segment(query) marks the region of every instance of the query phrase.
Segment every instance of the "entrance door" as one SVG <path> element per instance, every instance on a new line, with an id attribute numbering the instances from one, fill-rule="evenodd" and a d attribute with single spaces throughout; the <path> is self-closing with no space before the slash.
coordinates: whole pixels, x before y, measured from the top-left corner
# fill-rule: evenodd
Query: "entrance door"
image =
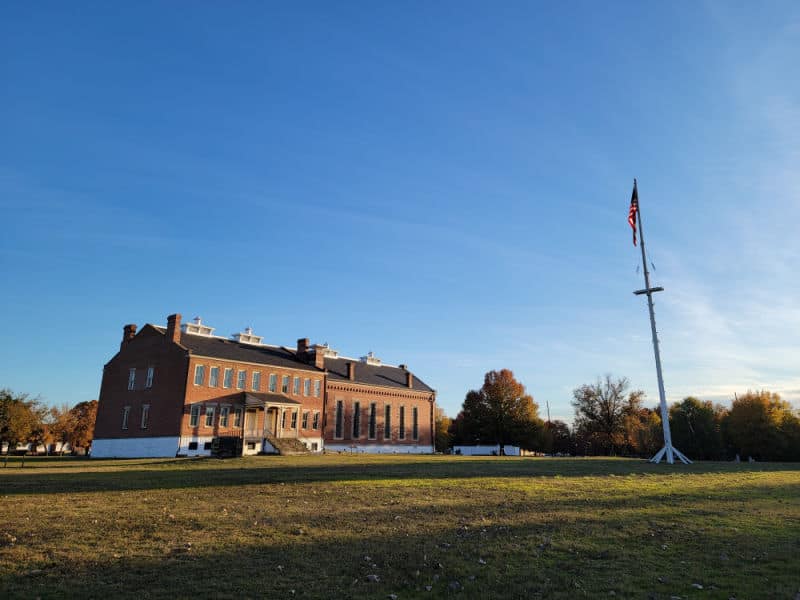
<path id="1" fill-rule="evenodd" d="M 266 415 L 267 420 L 266 429 L 270 434 L 277 437 L 277 416 L 278 410 L 274 407 L 268 409 Z"/>
<path id="2" fill-rule="evenodd" d="M 245 437 L 259 437 L 259 433 L 257 429 L 257 414 L 256 410 L 248 409 L 245 414 Z"/>

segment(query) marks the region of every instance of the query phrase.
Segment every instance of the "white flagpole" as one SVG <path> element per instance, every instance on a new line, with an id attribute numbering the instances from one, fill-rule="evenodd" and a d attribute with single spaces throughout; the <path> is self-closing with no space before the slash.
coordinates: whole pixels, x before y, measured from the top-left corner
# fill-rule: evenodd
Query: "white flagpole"
<path id="1" fill-rule="evenodd" d="M 659 346 L 656 327 L 652 293 L 663 291 L 663 287 L 651 288 L 647 264 L 641 212 L 641 204 L 638 198 L 638 192 L 636 179 L 634 179 L 634 190 L 636 190 L 637 205 L 637 215 L 645 283 L 645 289 L 633 293 L 637 295 L 646 294 L 648 299 L 648 305 L 657 375 L 664 440 L 664 446 L 649 462 L 658 463 L 665 457 L 668 464 L 674 464 L 674 456 L 686 464 L 693 462 L 672 445 L 669 417 L 663 380 Z"/>

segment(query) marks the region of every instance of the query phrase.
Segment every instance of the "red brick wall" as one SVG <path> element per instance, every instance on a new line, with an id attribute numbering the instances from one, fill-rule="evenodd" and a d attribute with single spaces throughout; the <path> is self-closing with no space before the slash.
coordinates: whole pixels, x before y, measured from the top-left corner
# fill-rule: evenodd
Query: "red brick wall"
<path id="1" fill-rule="evenodd" d="M 328 381 L 326 411 L 325 440 L 326 444 L 358 443 L 359 445 L 384 444 L 429 446 L 433 446 L 433 393 L 409 390 L 378 387 L 346 382 Z M 338 399 L 342 401 L 344 412 L 342 438 L 335 438 L 336 422 L 336 408 Z M 353 428 L 354 406 L 356 401 L 360 403 L 360 434 L 358 438 L 353 438 Z M 369 439 L 369 425 L 370 405 L 373 401 L 376 405 L 376 416 L 375 439 Z M 391 408 L 391 430 L 389 439 L 385 438 L 385 407 L 388 403 Z M 399 433 L 400 425 L 399 410 L 402 405 L 405 409 L 405 439 L 400 439 Z M 418 410 L 418 439 L 413 438 L 413 407 Z"/>
<path id="2" fill-rule="evenodd" d="M 269 392 L 269 376 L 274 373 L 277 377 L 277 393 L 281 393 L 281 378 L 285 375 L 290 376 L 290 388 L 286 396 L 300 402 L 298 417 L 299 435 L 308 437 L 321 436 L 321 428 L 315 432 L 312 428 L 313 420 L 310 415 L 307 429 L 302 429 L 302 411 L 322 411 L 324 399 L 324 373 L 229 361 L 219 359 L 191 356 L 185 381 L 186 391 L 186 400 L 183 412 L 181 435 L 239 435 L 241 430 L 233 428 L 233 412 L 236 407 L 241 407 L 242 392 Z M 220 428 L 219 421 L 220 407 L 226 404 L 231 405 L 231 414 L 228 428 Z M 190 427 L 190 416 L 191 404 L 201 403 L 200 419 L 196 428 Z M 212 404 L 217 404 L 213 427 L 205 427 L 205 407 Z M 195 367 L 201 364 L 206 368 L 203 385 L 195 385 Z M 219 379 L 216 387 L 209 387 L 211 367 L 219 367 Z M 223 388 L 225 368 L 232 368 L 232 379 L 231 388 Z M 258 391 L 252 389 L 252 375 L 255 370 L 261 373 L 261 383 Z M 240 369 L 245 371 L 245 386 L 241 389 L 236 388 Z M 320 381 L 321 389 L 319 399 L 313 396 L 315 379 Z M 310 396 L 304 396 L 304 379 L 310 379 L 311 383 Z M 259 431 L 263 429 L 264 410 L 257 413 Z M 300 377 L 300 394 L 294 394 L 294 377 Z M 291 408 L 286 418 L 286 435 L 290 434 Z"/>
<path id="3" fill-rule="evenodd" d="M 139 334 L 127 343 L 104 367 L 94 438 L 112 438 L 174 436 L 179 434 L 188 359 L 186 350 L 167 340 L 165 336 L 152 327 L 145 326 Z M 147 429 L 141 429 L 142 405 L 150 405 Z M 128 390 L 129 371 L 132 367 L 136 369 L 135 390 Z M 148 367 L 154 367 L 153 383 L 151 388 L 145 388 Z M 127 430 L 122 429 L 123 411 L 126 406 L 130 407 Z"/>

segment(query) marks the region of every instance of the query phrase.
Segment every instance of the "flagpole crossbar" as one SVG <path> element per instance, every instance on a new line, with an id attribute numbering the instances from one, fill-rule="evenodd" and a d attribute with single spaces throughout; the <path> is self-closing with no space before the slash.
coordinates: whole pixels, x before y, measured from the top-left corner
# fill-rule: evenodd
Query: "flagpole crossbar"
<path id="1" fill-rule="evenodd" d="M 634 231 L 634 246 L 636 242 L 636 223 L 638 219 L 639 235 L 645 285 L 644 289 L 632 292 L 636 295 L 647 295 L 650 321 L 657 376 L 664 441 L 664 447 L 649 461 L 657 464 L 664 458 L 668 464 L 674 464 L 676 457 L 685 464 L 691 464 L 692 461 L 672 445 L 668 411 L 666 401 L 658 339 L 655 320 L 654 306 L 652 297 L 653 293 L 663 291 L 663 287 L 651 287 L 647 265 L 642 219 L 636 180 L 634 178 L 634 184 L 628 221 Z"/>
<path id="2" fill-rule="evenodd" d="M 635 291 L 633 292 L 635 295 L 650 294 L 652 293 L 664 291 L 664 287 L 652 287 L 654 288 L 649 288 Z"/>

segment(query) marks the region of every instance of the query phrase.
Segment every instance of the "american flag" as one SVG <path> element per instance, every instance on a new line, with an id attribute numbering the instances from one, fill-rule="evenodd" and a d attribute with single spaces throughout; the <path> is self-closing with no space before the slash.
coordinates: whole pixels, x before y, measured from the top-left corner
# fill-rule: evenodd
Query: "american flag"
<path id="1" fill-rule="evenodd" d="M 638 201 L 638 194 L 636 181 L 634 178 L 634 183 L 628 217 L 628 222 L 633 231 L 633 243 L 636 247 L 636 232 L 637 228 L 636 224 L 638 208 L 639 208 Z"/>

